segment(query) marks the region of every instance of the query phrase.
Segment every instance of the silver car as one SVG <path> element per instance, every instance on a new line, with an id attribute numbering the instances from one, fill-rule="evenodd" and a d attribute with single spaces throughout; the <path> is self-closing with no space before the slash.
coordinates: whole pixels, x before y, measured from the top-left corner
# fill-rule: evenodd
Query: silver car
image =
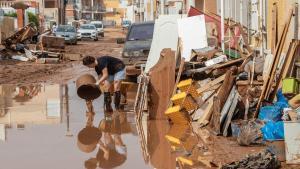
<path id="1" fill-rule="evenodd" d="M 73 44 L 77 44 L 77 37 L 76 28 L 70 25 L 59 25 L 56 30 L 55 35 L 57 37 L 63 37 L 65 38 L 65 42 L 68 43 Z"/>
<path id="2" fill-rule="evenodd" d="M 90 24 L 83 24 L 83 26 L 82 24 L 78 30 L 77 37 L 78 40 L 85 39 L 93 39 L 94 41 L 98 41 L 98 35 L 97 30 L 95 26 L 96 25 Z"/>

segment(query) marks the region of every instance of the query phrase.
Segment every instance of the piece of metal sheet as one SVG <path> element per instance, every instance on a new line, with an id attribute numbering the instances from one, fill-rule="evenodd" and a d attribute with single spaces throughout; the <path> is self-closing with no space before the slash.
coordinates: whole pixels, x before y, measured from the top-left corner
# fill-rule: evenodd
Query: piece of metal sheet
<path id="1" fill-rule="evenodd" d="M 300 122 L 284 122 L 284 127 L 285 143 L 286 159 L 286 163 L 289 164 L 300 164 Z"/>
<path id="2" fill-rule="evenodd" d="M 161 15 L 155 22 L 153 37 L 153 38 L 150 50 L 146 64 L 145 72 L 147 73 L 158 61 L 160 57 L 160 52 L 165 48 L 171 48 L 171 49 L 176 51 L 177 49 L 178 35 L 178 31 L 177 20 L 183 16 L 180 15 Z"/>

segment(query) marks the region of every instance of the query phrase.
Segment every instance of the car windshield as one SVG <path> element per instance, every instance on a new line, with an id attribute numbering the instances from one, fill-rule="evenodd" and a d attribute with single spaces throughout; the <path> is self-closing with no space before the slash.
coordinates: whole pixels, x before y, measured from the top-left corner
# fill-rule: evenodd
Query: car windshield
<path id="1" fill-rule="evenodd" d="M 80 26 L 80 29 L 87 29 L 91 30 L 95 29 L 95 26 L 93 25 L 84 25 Z"/>
<path id="2" fill-rule="evenodd" d="M 92 24 L 95 25 L 96 28 L 102 28 L 103 27 L 102 24 Z"/>
<path id="3" fill-rule="evenodd" d="M 58 26 L 56 32 L 76 32 L 75 28 L 71 26 Z"/>
<path id="4" fill-rule="evenodd" d="M 153 37 L 154 24 L 144 24 L 142 25 L 136 25 L 132 26 L 129 33 L 128 38 L 129 41 L 140 40 L 145 40 L 152 39 Z"/>

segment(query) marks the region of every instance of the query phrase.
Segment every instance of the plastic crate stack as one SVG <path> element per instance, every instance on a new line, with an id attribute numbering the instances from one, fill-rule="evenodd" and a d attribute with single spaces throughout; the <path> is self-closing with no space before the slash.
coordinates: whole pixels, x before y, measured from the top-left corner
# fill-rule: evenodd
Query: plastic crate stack
<path id="1" fill-rule="evenodd" d="M 187 80 L 184 80 L 178 83 L 177 87 L 180 91 L 180 92 L 172 96 L 171 100 L 172 102 L 171 106 L 169 107 L 165 113 L 165 114 L 171 121 L 174 124 L 186 125 L 190 123 L 191 120 L 189 112 L 196 110 L 198 108 L 197 99 L 200 96 L 197 91 L 197 87 L 191 78 Z"/>

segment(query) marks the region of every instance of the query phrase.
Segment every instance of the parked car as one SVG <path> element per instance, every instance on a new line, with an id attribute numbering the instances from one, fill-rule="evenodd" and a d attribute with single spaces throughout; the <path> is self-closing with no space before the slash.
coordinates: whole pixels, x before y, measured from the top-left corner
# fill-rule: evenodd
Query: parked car
<path id="1" fill-rule="evenodd" d="M 154 23 L 152 20 L 151 22 L 135 23 L 130 26 L 127 35 L 126 39 L 122 39 L 122 38 L 117 39 L 117 43 L 125 43 L 122 54 L 122 59 L 126 65 L 130 65 L 140 63 L 145 63 L 147 60 L 148 56 L 151 46 L 153 35 L 154 27 Z"/>
<path id="2" fill-rule="evenodd" d="M 102 21 L 91 21 L 91 24 L 95 25 L 96 29 L 97 29 L 98 35 L 101 35 L 99 36 L 104 37 L 104 27 Z"/>
<path id="3" fill-rule="evenodd" d="M 77 44 L 76 28 L 70 25 L 59 25 L 56 29 L 55 36 L 58 37 L 64 37 L 66 43 L 75 44 Z"/>
<path id="4" fill-rule="evenodd" d="M 125 29 L 129 28 L 131 24 L 131 21 L 129 20 L 123 20 L 122 23 L 122 28 Z"/>
<path id="5" fill-rule="evenodd" d="M 94 41 L 98 41 L 98 35 L 97 30 L 95 26 L 96 25 L 90 24 L 83 24 L 83 26 L 82 24 L 78 30 L 77 34 L 77 38 L 78 40 L 85 39 L 85 38 L 88 39 L 93 39 Z"/>

